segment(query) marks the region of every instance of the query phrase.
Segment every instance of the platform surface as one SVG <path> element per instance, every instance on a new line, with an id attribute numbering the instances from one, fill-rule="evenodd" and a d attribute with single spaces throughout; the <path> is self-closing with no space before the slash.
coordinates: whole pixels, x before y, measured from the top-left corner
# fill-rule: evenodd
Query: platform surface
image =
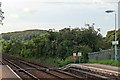
<path id="1" fill-rule="evenodd" d="M 2 79 L 2 80 L 6 79 L 4 80 L 8 79 L 11 79 L 20 80 L 20 77 L 7 65 L 0 65 L 0 80 Z"/>
<path id="2" fill-rule="evenodd" d="M 94 67 L 101 68 L 109 70 L 115 71 L 119 72 L 120 71 L 120 67 L 107 65 L 101 64 L 86 64 L 84 65 Z"/>
<path id="3" fill-rule="evenodd" d="M 107 65 L 99 64 L 73 64 L 71 65 L 78 66 L 82 66 L 80 65 L 91 67 L 99 68 L 103 69 L 110 70 L 118 72 L 120 72 L 120 67 Z"/>

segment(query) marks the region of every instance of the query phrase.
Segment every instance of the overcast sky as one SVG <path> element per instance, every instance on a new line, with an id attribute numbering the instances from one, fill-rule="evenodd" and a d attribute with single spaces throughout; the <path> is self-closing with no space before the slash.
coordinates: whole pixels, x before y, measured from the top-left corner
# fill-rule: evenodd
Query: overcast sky
<path id="1" fill-rule="evenodd" d="M 3 20 L 4 26 L 3 25 L 0 29 L 0 33 L 11 32 L 16 31 L 20 31 L 30 29 L 42 29 L 44 30 L 53 29 L 53 28 L 57 30 L 63 29 L 63 28 L 71 26 L 71 28 L 80 27 L 85 27 L 85 24 L 90 24 L 95 23 L 95 27 L 96 29 L 99 28 L 101 29 L 101 33 L 104 37 L 106 35 L 107 31 L 115 29 L 114 28 L 114 13 L 110 14 L 105 13 L 105 11 L 110 9 L 115 10 L 117 11 L 118 1 L 120 0 L 0 0 L 2 3 L 2 9 L 5 13 L 4 12 L 5 19 Z"/>

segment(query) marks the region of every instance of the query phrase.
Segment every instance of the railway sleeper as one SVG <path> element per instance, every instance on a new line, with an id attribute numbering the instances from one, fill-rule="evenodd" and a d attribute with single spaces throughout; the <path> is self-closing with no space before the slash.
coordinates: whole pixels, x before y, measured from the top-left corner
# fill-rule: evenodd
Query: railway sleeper
<path id="1" fill-rule="evenodd" d="M 72 68 L 73 68 L 86 71 L 90 72 L 94 74 L 98 74 L 104 76 L 111 77 L 115 77 L 113 78 L 118 77 L 118 74 L 111 73 L 106 71 L 102 71 L 95 69 L 96 70 L 92 69 L 89 69 L 91 68 L 86 69 L 74 67 L 69 67 Z"/>
<path id="2" fill-rule="evenodd" d="M 92 80 L 112 80 L 110 78 L 96 74 L 91 73 L 87 71 L 80 70 L 72 68 L 70 68 L 65 71 L 67 71 L 75 74 L 79 76 L 81 76 L 87 79 Z"/>

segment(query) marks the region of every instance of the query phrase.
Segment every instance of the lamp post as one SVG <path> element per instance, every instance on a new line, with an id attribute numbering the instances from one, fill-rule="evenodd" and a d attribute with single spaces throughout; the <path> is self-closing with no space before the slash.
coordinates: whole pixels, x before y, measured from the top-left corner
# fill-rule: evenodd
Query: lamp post
<path id="1" fill-rule="evenodd" d="M 116 41 L 113 41 L 113 45 L 115 45 L 115 61 L 117 61 L 117 45 L 118 43 L 116 33 L 116 11 L 114 10 L 108 10 L 104 12 L 109 13 L 115 13 L 115 36 L 114 40 Z"/>

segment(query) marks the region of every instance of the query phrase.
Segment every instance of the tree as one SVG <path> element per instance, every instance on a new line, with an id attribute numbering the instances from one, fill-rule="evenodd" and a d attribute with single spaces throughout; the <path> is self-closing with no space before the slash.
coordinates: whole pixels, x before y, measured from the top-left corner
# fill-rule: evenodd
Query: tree
<path id="1" fill-rule="evenodd" d="M 82 57 L 82 62 L 87 62 L 88 60 L 88 52 L 97 51 L 101 48 L 104 48 L 102 43 L 104 42 L 103 39 L 102 35 L 97 31 L 94 28 L 94 26 L 91 27 L 90 24 L 88 28 L 75 28 L 73 29 L 69 28 L 65 28 L 58 31 L 60 32 L 58 32 L 53 29 L 48 30 L 50 31 L 39 31 L 41 32 L 34 30 L 36 31 L 25 31 L 21 32 L 9 33 L 10 40 L 8 42 L 7 38 L 4 42 L 3 40 L 4 46 L 4 52 L 6 53 L 13 54 L 17 54 L 23 57 L 41 57 L 41 56 L 45 57 L 49 57 L 56 58 L 56 57 L 64 60 L 68 57 L 72 55 L 73 52 L 82 52 L 83 56 Z M 5 33 L 4 35 L 6 35 Z M 19 33 L 19 37 L 18 35 Z M 21 39 L 22 38 L 24 39 Z"/>
<path id="2" fill-rule="evenodd" d="M 89 27 L 88 29 L 84 28 L 82 28 L 82 33 L 81 37 L 82 35 L 81 42 L 83 45 L 88 45 L 92 50 L 93 51 L 98 51 L 100 47 L 101 49 L 102 47 L 103 46 L 99 44 L 102 43 L 102 35 L 96 31 L 95 31 L 94 27 Z"/>

